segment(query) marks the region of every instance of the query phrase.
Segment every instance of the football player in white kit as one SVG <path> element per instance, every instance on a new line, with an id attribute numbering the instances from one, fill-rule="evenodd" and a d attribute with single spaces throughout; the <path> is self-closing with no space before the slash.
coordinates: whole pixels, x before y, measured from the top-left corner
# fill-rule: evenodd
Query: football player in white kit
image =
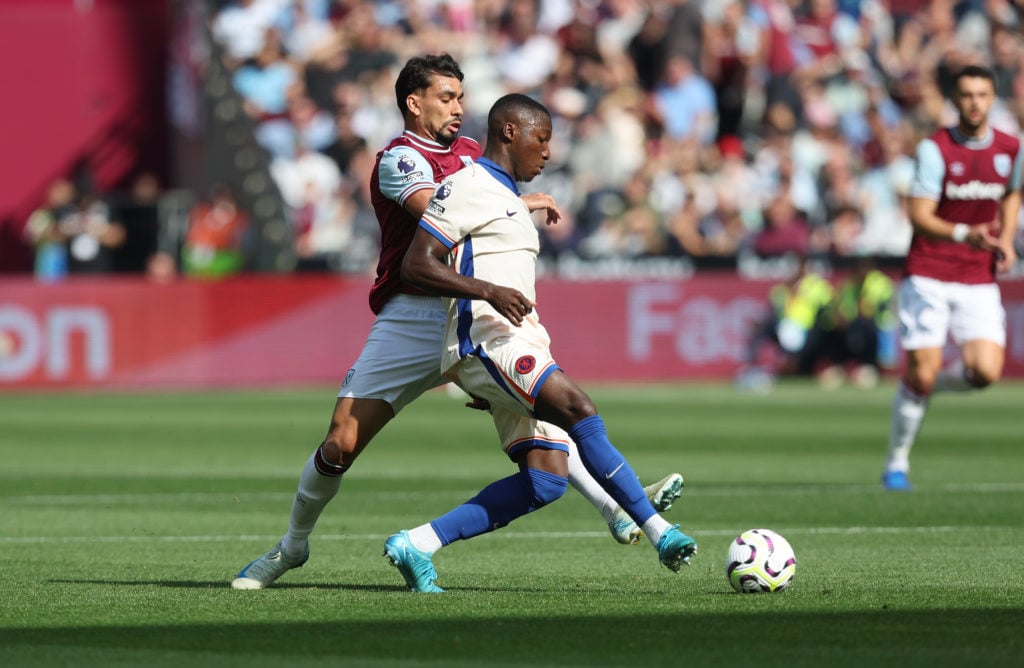
<path id="1" fill-rule="evenodd" d="M 521 467 L 518 473 L 492 483 L 462 505 L 424 525 L 392 535 L 385 543 L 384 555 L 398 568 L 410 589 L 417 592 L 441 592 L 431 557 L 445 545 L 492 531 L 561 497 L 567 486 L 569 444 L 557 439 L 522 438 L 532 433 L 539 419 L 564 428 L 578 448 L 578 455 L 589 472 L 641 528 L 663 565 L 676 572 L 696 553 L 696 542 L 657 514 L 624 456 L 609 442 L 603 421 L 589 397 L 558 367 L 549 350 L 550 340 L 534 309 L 538 233 L 515 183 L 530 181 L 540 173 L 550 156 L 551 118 L 545 106 L 522 94 L 512 94 L 500 98 L 489 112 L 487 145 L 482 159 L 444 180 L 429 204 L 403 263 L 403 278 L 430 292 L 451 297 L 441 370 L 468 392 L 488 401 L 506 454 Z"/>

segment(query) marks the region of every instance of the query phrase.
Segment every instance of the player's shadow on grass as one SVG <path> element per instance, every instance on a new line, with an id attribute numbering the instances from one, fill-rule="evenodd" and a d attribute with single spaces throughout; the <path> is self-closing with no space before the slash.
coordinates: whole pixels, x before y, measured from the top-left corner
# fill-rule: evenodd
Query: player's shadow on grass
<path id="1" fill-rule="evenodd" d="M 117 659 L 120 666 L 134 659 L 151 661 L 166 652 L 191 652 L 209 662 L 213 656 L 228 659 L 285 657 L 297 665 L 340 665 L 339 660 L 365 665 L 400 665 L 403 658 L 422 664 L 425 657 L 433 657 L 426 665 L 489 665 L 499 658 L 502 665 L 546 665 L 563 664 L 605 666 L 646 665 L 740 666 L 754 663 L 773 666 L 880 665 L 888 666 L 1019 665 L 1024 609 L 927 610 L 887 608 L 856 612 L 786 611 L 775 604 L 752 612 L 747 604 L 732 612 L 709 614 L 696 610 L 658 614 L 516 616 L 512 614 L 489 614 L 485 607 L 468 606 L 447 596 L 410 597 L 410 604 L 395 604 L 399 597 L 382 598 L 378 619 L 329 619 L 266 623 L 138 624 L 0 628 L 0 657 L 15 661 L 5 665 L 84 665 L 79 657 L 91 656 L 91 665 L 104 658 Z M 767 604 L 781 599 L 760 599 Z"/>

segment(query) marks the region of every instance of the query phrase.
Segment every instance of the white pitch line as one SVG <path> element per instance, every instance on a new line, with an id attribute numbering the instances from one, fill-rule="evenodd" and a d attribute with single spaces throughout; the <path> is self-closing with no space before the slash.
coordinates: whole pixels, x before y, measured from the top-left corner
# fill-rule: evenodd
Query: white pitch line
<path id="1" fill-rule="evenodd" d="M 112 494 L 35 495 L 0 497 L 0 505 L 67 506 L 90 505 L 116 505 L 200 503 L 271 501 L 275 502 L 290 500 L 295 496 L 295 492 L 246 492 L 238 493 L 216 492 L 199 492 L 195 493 Z M 480 490 L 468 490 L 462 491 L 432 491 L 399 493 L 385 492 L 356 492 L 361 498 L 368 499 L 378 498 L 382 499 L 415 500 L 472 496 Z"/>
<path id="2" fill-rule="evenodd" d="M 0 537 L 0 544 L 8 545 L 94 543 L 216 543 L 239 542 L 271 542 L 279 539 L 279 535 L 195 535 L 191 536 L 40 536 Z M 874 534 L 925 534 L 973 531 L 1013 532 L 1024 531 L 1024 525 L 948 525 L 944 526 L 875 527 L 862 526 L 848 527 L 799 527 L 777 528 L 777 532 L 787 535 L 851 535 Z M 586 539 L 607 537 L 607 531 L 583 531 L 569 532 L 547 531 L 542 532 L 516 531 L 506 531 L 492 534 L 495 538 L 512 539 Z M 316 541 L 375 541 L 385 539 L 389 534 L 316 534 Z M 733 537 L 742 532 L 741 528 L 688 530 L 695 538 L 724 536 Z"/>
<path id="3" fill-rule="evenodd" d="M 273 501 L 287 501 L 295 495 L 290 492 L 198 492 L 190 493 L 32 495 L 0 497 L 0 505 L 35 506 L 122 505 L 199 503 Z M 841 495 L 861 495 L 867 493 L 884 493 L 879 484 L 793 484 L 774 486 L 760 486 L 756 485 L 728 486 L 718 485 L 684 487 L 683 498 L 709 496 L 790 496 L 814 494 Z M 984 494 L 1024 492 L 1024 482 L 974 482 L 970 483 L 956 483 L 918 484 L 915 488 L 920 492 L 967 493 Z M 475 494 L 479 490 L 467 489 L 463 490 L 436 490 L 409 492 L 356 491 L 351 493 L 365 500 L 384 499 L 391 501 L 420 501 L 426 499 L 462 499 Z"/>
<path id="4" fill-rule="evenodd" d="M 816 494 L 852 494 L 861 495 L 866 493 L 893 494 L 883 490 L 880 484 L 788 484 L 790 485 L 768 486 L 747 485 L 741 486 L 728 486 L 684 487 L 684 498 L 689 495 L 724 496 L 786 496 Z M 915 484 L 916 492 L 971 493 L 1013 493 L 1024 492 L 1024 482 L 976 482 L 972 483 L 957 483 Z"/>

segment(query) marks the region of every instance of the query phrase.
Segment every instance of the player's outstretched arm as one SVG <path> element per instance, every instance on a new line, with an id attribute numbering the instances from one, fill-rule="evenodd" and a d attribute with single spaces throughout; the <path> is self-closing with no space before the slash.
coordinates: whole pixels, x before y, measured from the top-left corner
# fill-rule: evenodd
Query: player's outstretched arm
<path id="1" fill-rule="evenodd" d="M 532 311 L 534 304 L 517 290 L 459 274 L 447 265 L 448 248 L 423 228 L 419 228 L 403 260 L 402 267 L 402 279 L 432 294 L 463 299 L 481 299 L 486 301 L 513 324 L 519 326 L 524 317 Z"/>

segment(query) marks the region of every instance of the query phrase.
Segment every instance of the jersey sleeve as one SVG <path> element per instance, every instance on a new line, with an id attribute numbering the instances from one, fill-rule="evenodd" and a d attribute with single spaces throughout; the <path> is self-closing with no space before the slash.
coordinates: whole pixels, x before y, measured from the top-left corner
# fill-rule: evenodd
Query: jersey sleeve
<path id="1" fill-rule="evenodd" d="M 1024 165 L 1024 142 L 1021 142 L 1016 155 L 1014 159 L 1009 181 L 1008 188 L 1008 192 L 1020 191 L 1022 184 L 1022 165 Z"/>
<path id="2" fill-rule="evenodd" d="M 444 181 L 437 189 L 420 221 L 419 226 L 432 235 L 450 250 L 472 232 L 472 228 L 480 223 L 480 211 L 478 206 L 474 206 L 472 201 L 476 194 L 476 186 L 473 178 L 467 178 L 467 174 L 473 170 L 467 169 Z"/>
<path id="3" fill-rule="evenodd" d="M 381 157 L 378 170 L 379 183 L 381 192 L 384 196 L 402 205 L 411 194 L 427 188 L 432 190 L 437 187 L 434 178 L 434 171 L 430 163 L 418 151 L 406 146 L 397 146 L 384 152 Z"/>
<path id="4" fill-rule="evenodd" d="M 917 148 L 915 158 L 914 176 L 910 191 L 910 197 L 927 199 L 937 201 L 941 198 L 943 180 L 945 176 L 945 164 L 940 150 L 935 141 L 929 138 L 921 141 Z"/>

